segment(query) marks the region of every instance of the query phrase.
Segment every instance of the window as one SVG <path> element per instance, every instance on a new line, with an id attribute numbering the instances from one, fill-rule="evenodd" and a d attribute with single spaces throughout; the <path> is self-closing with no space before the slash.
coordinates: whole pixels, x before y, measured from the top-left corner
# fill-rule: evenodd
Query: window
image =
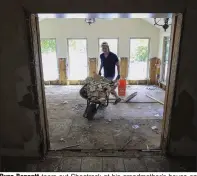
<path id="1" fill-rule="evenodd" d="M 88 68 L 87 51 L 87 40 L 85 39 L 70 39 L 68 40 L 68 44 L 69 62 L 69 80 L 83 80 L 87 77 L 88 73 Z"/>
<path id="2" fill-rule="evenodd" d="M 112 52 L 117 55 L 118 55 L 118 39 L 99 39 L 99 56 L 102 52 L 102 50 L 101 46 L 103 42 L 107 42 L 109 46 L 111 52 Z M 100 67 L 100 57 L 98 60 L 99 65 L 98 70 Z M 115 76 L 117 76 L 117 69 L 114 71 L 116 71 Z M 101 71 L 103 72 L 103 70 Z M 101 74 L 103 75 L 103 73 Z"/>
<path id="3" fill-rule="evenodd" d="M 41 39 L 41 46 L 42 58 L 43 70 L 44 80 L 47 81 L 57 80 L 59 78 L 58 69 L 58 63 L 56 53 L 56 40 L 54 39 Z"/>
<path id="4" fill-rule="evenodd" d="M 101 45 L 103 42 L 107 42 L 109 46 L 111 52 L 116 53 L 114 54 L 118 55 L 118 39 L 99 39 L 99 52 L 101 55 L 102 51 Z"/>
<path id="5" fill-rule="evenodd" d="M 162 77 L 163 81 L 166 82 L 168 69 L 168 61 L 169 55 L 170 41 L 170 37 L 166 37 L 166 35 L 163 40 L 163 51 L 164 49 L 163 53 L 162 66 L 163 67 L 162 70 L 163 70 Z"/>
<path id="6" fill-rule="evenodd" d="M 147 79 L 148 74 L 148 67 L 149 49 L 149 39 L 130 39 L 130 55 L 129 70 L 128 79 L 131 80 L 143 80 Z"/>

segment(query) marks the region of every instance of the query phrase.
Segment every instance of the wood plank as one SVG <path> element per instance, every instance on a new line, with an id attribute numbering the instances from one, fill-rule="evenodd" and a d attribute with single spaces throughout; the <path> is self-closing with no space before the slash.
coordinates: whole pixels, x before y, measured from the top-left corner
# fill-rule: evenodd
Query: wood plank
<path id="1" fill-rule="evenodd" d="M 169 143 L 169 134 L 170 128 L 169 126 L 171 118 L 171 114 L 174 97 L 174 91 L 176 82 L 177 68 L 179 55 L 179 51 L 180 41 L 182 29 L 182 23 L 183 15 L 181 14 L 174 14 L 173 17 L 172 31 L 171 36 L 172 44 L 170 45 L 169 60 L 168 67 L 169 71 L 167 75 L 167 82 L 165 99 L 164 110 L 164 117 L 162 127 L 161 146 L 162 150 L 166 153 L 167 151 L 167 147 Z"/>
<path id="2" fill-rule="evenodd" d="M 67 80 L 66 65 L 66 58 L 61 58 L 57 59 L 59 60 L 59 83 L 62 84 L 67 84 Z"/>
<path id="3" fill-rule="evenodd" d="M 95 58 L 89 58 L 88 62 L 89 68 L 89 75 L 90 77 L 94 77 L 94 76 L 97 72 L 97 59 Z"/>
<path id="4" fill-rule="evenodd" d="M 128 58 L 126 57 L 121 57 L 120 62 L 120 74 L 121 78 L 126 79 L 128 75 Z"/>
<path id="5" fill-rule="evenodd" d="M 46 101 L 44 89 L 44 84 L 42 68 L 41 53 L 40 35 L 39 31 L 39 27 L 38 16 L 34 14 L 30 14 L 29 12 L 25 11 L 28 24 L 29 35 L 30 39 L 30 47 L 31 45 L 30 51 L 32 51 L 32 55 L 30 63 L 31 77 L 33 86 L 32 84 L 32 91 L 33 91 L 35 95 L 35 101 L 36 107 L 38 107 L 39 108 L 35 110 L 36 120 L 36 126 L 40 142 L 38 150 L 43 157 L 46 154 L 50 147 L 49 134 L 49 129 L 47 117 L 46 106 Z"/>

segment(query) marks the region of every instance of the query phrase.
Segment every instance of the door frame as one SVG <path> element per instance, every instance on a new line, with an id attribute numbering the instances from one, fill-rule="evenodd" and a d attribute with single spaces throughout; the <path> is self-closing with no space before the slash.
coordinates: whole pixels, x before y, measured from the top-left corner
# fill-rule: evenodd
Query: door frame
<path id="1" fill-rule="evenodd" d="M 180 49 L 180 44 L 182 39 L 182 35 L 183 29 L 182 31 L 183 25 L 183 21 L 184 15 L 181 13 L 175 13 L 177 14 L 173 14 L 172 23 L 172 27 L 170 39 L 171 40 L 169 53 L 168 60 L 168 68 L 166 84 L 165 104 L 164 105 L 164 113 L 162 123 L 162 130 L 160 146 L 162 152 L 166 153 L 170 152 L 168 150 L 169 142 L 170 142 L 171 114 L 173 106 L 174 100 L 175 102 L 175 97 L 176 81 L 178 68 Z"/>
<path id="2" fill-rule="evenodd" d="M 71 71 L 70 67 L 70 63 L 69 50 L 69 40 L 86 40 L 86 47 L 87 61 L 87 75 L 89 75 L 89 71 L 88 60 L 88 39 L 86 38 L 81 37 L 83 38 L 66 38 L 67 42 L 67 52 L 68 64 L 68 81 L 81 81 L 79 80 L 72 80 L 69 78 L 70 76 L 70 69 Z"/>
<path id="3" fill-rule="evenodd" d="M 168 149 L 170 130 L 171 112 L 174 99 L 174 94 L 177 72 L 177 66 L 179 55 L 179 51 L 182 29 L 182 24 L 183 14 L 174 14 L 173 17 L 173 21 L 171 37 L 174 40 L 172 40 L 170 45 L 169 60 L 168 67 L 170 71 L 168 74 L 169 79 L 167 81 L 167 88 L 165 97 L 164 114 L 162 130 L 161 141 L 160 146 L 163 152 L 167 153 Z M 45 113 L 41 116 L 39 116 L 38 123 L 39 124 L 37 127 L 40 134 L 41 139 L 40 144 L 40 152 L 43 157 L 49 149 L 50 143 L 49 139 L 49 135 L 48 120 L 46 116 L 46 103 L 44 91 L 44 85 L 42 68 L 41 59 L 42 59 L 41 54 L 41 50 L 40 43 L 38 39 L 40 37 L 39 30 L 39 24 L 37 15 L 28 13 L 28 15 L 31 19 L 32 15 L 34 15 L 35 20 L 36 24 L 35 27 L 37 30 L 37 36 L 34 35 L 35 38 L 37 38 L 37 44 L 36 46 L 33 39 L 32 41 L 32 36 L 30 36 L 31 43 L 34 44 L 31 48 L 32 53 L 33 52 L 37 51 L 39 62 L 39 66 L 40 72 L 36 71 L 35 67 L 36 66 L 31 64 L 35 62 L 36 55 L 34 53 L 31 58 L 32 59 L 29 63 L 32 68 L 31 71 L 31 77 L 34 82 L 38 81 L 37 80 L 37 79 L 41 79 L 41 93 L 40 98 L 38 94 L 39 91 L 36 86 L 34 90 L 34 95 L 37 99 L 41 98 L 42 104 L 37 103 L 39 110 L 42 109 Z M 85 39 L 83 38 L 69 38 L 72 39 Z M 31 33 L 32 35 L 32 28 L 29 26 Z M 85 38 L 86 40 L 87 42 L 87 38 Z M 32 19 L 31 22 L 32 24 Z M 150 43 L 149 46 L 150 48 Z"/>
<path id="4" fill-rule="evenodd" d="M 41 44 L 40 41 L 40 33 L 38 16 L 37 14 L 33 14 L 24 9 L 24 13 L 27 21 L 27 28 L 29 43 L 30 50 L 30 54 L 29 67 L 31 72 L 30 74 L 32 82 L 32 90 L 35 98 L 34 99 L 36 105 L 37 115 L 36 122 L 37 126 L 36 126 L 39 137 L 40 138 L 39 151 L 41 157 L 44 157 L 50 148 L 49 126 L 48 121 L 47 114 L 46 101 L 44 83 L 44 78 L 42 64 Z"/>
<path id="5" fill-rule="evenodd" d="M 130 50 L 131 44 L 130 41 L 131 41 L 131 39 L 148 39 L 148 59 L 147 59 L 147 73 L 146 73 L 146 79 L 144 79 L 144 80 L 149 80 L 149 59 L 150 59 L 150 48 L 152 47 L 150 45 L 151 45 L 151 37 L 131 37 L 129 38 L 129 64 L 128 64 L 128 67 L 130 66 L 130 52 L 132 51 Z M 136 81 L 136 80 L 130 80 L 128 79 L 128 81 Z M 128 68 L 128 75 L 129 75 L 129 68 Z M 137 81 L 143 81 L 143 79 L 142 80 L 137 80 Z"/>

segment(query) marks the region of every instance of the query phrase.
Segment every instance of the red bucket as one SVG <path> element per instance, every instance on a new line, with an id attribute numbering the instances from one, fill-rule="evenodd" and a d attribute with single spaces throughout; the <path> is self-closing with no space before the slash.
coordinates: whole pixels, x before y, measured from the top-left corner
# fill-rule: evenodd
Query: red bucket
<path id="1" fill-rule="evenodd" d="M 118 95 L 121 96 L 126 96 L 126 79 L 121 79 L 119 80 L 118 89 Z"/>

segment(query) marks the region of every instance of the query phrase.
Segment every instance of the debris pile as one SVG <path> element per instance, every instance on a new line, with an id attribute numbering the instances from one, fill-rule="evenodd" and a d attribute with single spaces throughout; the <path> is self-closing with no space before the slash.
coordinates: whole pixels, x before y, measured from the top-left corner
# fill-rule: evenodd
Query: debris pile
<path id="1" fill-rule="evenodd" d="M 93 78 L 92 77 L 88 77 L 84 82 L 85 86 L 83 88 L 83 92 L 86 92 L 87 95 L 86 95 L 88 99 L 92 99 L 90 100 L 95 101 L 104 102 L 106 99 L 106 95 L 107 97 L 110 93 L 112 89 L 113 85 L 113 83 L 109 80 L 103 77 L 99 76 Z"/>

